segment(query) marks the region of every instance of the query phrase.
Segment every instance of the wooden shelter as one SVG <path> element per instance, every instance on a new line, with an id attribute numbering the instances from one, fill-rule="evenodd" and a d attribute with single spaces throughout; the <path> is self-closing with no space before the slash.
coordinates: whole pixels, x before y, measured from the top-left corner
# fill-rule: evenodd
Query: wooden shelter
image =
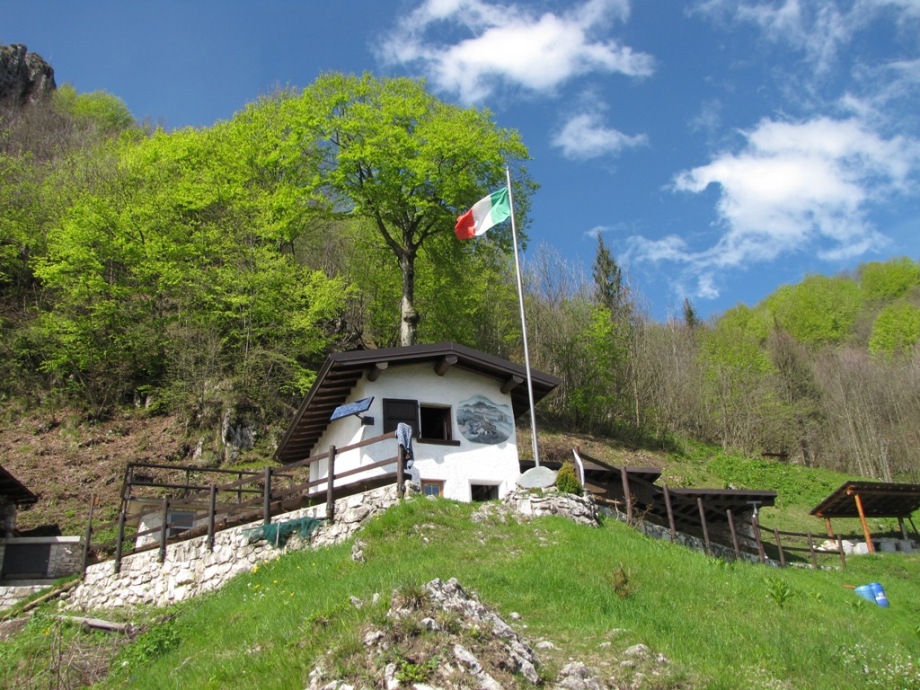
<path id="1" fill-rule="evenodd" d="M 23 485 L 17 478 L 0 465 L 0 537 L 14 536 L 16 526 L 16 509 L 31 506 L 37 502 L 37 496 Z"/>
<path id="2" fill-rule="evenodd" d="M 669 528 L 672 541 L 679 532 L 700 534 L 709 552 L 713 529 L 723 532 L 730 538 L 735 551 L 739 551 L 738 528 L 743 522 L 755 529 L 757 511 L 761 507 L 774 505 L 777 493 L 770 490 L 747 490 L 704 488 L 674 488 L 656 484 L 662 473 L 661 468 L 614 466 L 587 455 L 576 449 L 573 453 L 583 485 L 599 503 L 621 507 L 628 522 L 632 524 L 640 517 Z M 547 467 L 558 469 L 560 462 L 543 462 Z M 522 473 L 533 463 L 521 462 Z"/>
<path id="3" fill-rule="evenodd" d="M 847 481 L 812 510 L 811 514 L 824 519 L 828 536 L 833 538 L 834 534 L 831 523 L 831 518 L 859 518 L 867 547 L 870 553 L 875 553 L 875 548 L 866 517 L 887 518 L 897 518 L 903 539 L 907 541 L 908 537 L 905 525 L 905 519 L 909 521 L 916 535 L 920 538 L 911 516 L 920 508 L 920 484 L 889 483 L 858 481 Z"/>

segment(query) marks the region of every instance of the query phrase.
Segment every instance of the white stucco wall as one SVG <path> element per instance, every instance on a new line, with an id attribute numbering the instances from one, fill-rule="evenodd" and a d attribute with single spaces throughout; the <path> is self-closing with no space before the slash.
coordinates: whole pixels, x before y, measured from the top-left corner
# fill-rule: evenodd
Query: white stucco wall
<path id="1" fill-rule="evenodd" d="M 520 471 L 514 429 L 506 441 L 496 444 L 472 443 L 462 435 L 457 420 L 458 403 L 477 395 L 484 396 L 494 404 L 507 406 L 508 415 L 513 415 L 510 395 L 501 393 L 498 380 L 452 366 L 444 376 L 436 376 L 432 363 L 428 363 L 394 366 L 383 371 L 374 383 L 363 379 L 357 383 L 347 402 L 373 396 L 375 400 L 363 417 L 374 417 L 373 425 L 363 425 L 358 417 L 352 416 L 332 422 L 313 450 L 313 454 L 325 453 L 331 445 L 343 447 L 383 434 L 383 398 L 414 399 L 423 405 L 449 406 L 452 429 L 451 436 L 459 444 L 451 445 L 413 441 L 414 464 L 412 474 L 414 480 L 444 480 L 444 497 L 462 501 L 471 501 L 471 484 L 497 485 L 499 499 L 513 488 Z M 396 441 L 389 442 L 336 455 L 336 473 L 383 460 L 396 455 Z M 322 459 L 311 467 L 311 480 L 327 477 L 328 463 Z M 396 465 L 348 478 L 355 480 L 394 469 Z"/>

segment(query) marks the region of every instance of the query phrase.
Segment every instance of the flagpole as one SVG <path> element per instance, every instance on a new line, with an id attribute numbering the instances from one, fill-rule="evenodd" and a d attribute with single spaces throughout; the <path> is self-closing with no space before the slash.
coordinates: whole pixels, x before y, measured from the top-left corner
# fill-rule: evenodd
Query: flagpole
<path id="1" fill-rule="evenodd" d="M 514 253 L 522 330 L 526 374 L 532 426 L 532 444 L 535 466 L 540 466 L 537 439 L 536 417 L 530 365 L 522 283 L 518 249 L 518 244 L 515 221 L 510 173 L 510 167 L 506 165 L 506 180 L 514 248 Z"/>

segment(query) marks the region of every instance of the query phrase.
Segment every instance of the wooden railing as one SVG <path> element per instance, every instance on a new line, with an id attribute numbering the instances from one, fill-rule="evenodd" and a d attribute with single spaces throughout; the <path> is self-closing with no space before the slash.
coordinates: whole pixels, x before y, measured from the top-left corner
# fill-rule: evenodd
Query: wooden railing
<path id="1" fill-rule="evenodd" d="M 181 467 L 156 464 L 132 463 L 126 468 L 117 520 L 106 523 L 94 523 L 95 499 L 91 504 L 83 541 L 82 572 L 92 562 L 114 559 L 116 573 L 120 570 L 122 558 L 130 554 L 159 548 L 159 562 L 165 561 L 167 544 L 206 535 L 207 549 L 213 549 L 215 533 L 225 529 L 261 519 L 267 526 L 275 515 L 312 505 L 326 504 L 326 521 L 335 520 L 335 499 L 394 483 L 401 498 L 403 494 L 406 455 L 403 447 L 396 443 L 396 454 L 381 461 L 336 473 L 335 464 L 337 455 L 361 448 L 396 440 L 394 431 L 344 447 L 331 446 L 328 451 L 279 468 L 267 467 L 257 472 L 234 470 Z M 159 524 L 152 528 L 131 531 L 127 524 L 129 504 L 132 500 L 159 504 Z M 328 461 L 328 475 L 318 480 L 299 481 L 297 471 L 323 459 Z M 179 504 L 185 513 L 192 513 L 192 527 L 177 534 L 170 533 L 185 526 L 170 520 L 170 508 Z M 186 472 L 185 483 L 171 478 L 161 481 L 140 474 L 139 470 L 154 470 L 164 473 Z M 238 477 L 229 483 L 192 483 L 192 475 L 233 475 Z M 182 492 L 178 496 L 168 494 L 153 498 L 134 495 L 137 488 Z M 370 476 L 360 481 L 352 481 L 355 476 L 393 465 L 394 471 Z M 99 540 L 98 535 L 114 531 L 114 538 Z M 234 497 L 236 501 L 220 502 L 221 495 Z M 277 479 L 287 480 L 287 486 L 278 486 Z M 143 537 L 156 537 L 144 542 Z"/>
<path id="2" fill-rule="evenodd" d="M 751 521 L 751 535 L 738 529 L 732 511 L 728 510 L 726 516 L 728 531 L 714 532 L 704 519 L 696 522 L 669 512 L 669 519 L 665 521 L 657 516 L 643 516 L 644 520 L 650 517 L 654 523 L 669 529 L 671 540 L 675 541 L 678 532 L 701 539 L 707 554 L 713 555 L 717 547 L 734 554 L 735 558 L 754 557 L 764 564 L 772 559 L 782 567 L 786 567 L 792 562 L 807 562 L 816 570 L 819 566 L 819 558 L 825 561 L 827 556 L 839 557 L 842 568 L 846 566 L 846 556 L 842 545 L 846 535 L 836 535 L 833 539 L 837 547 L 832 551 L 820 547 L 824 540 L 814 533 L 785 531 L 761 525 L 755 516 Z"/>
<path id="3" fill-rule="evenodd" d="M 841 567 L 846 567 L 846 557 L 843 546 L 844 535 L 836 535 L 832 538 L 822 538 L 815 534 L 810 532 L 805 533 L 763 528 L 765 533 L 773 537 L 772 550 L 778 560 L 781 567 L 785 567 L 790 564 L 790 560 L 808 562 L 813 569 L 817 569 L 819 566 L 818 557 L 832 554 L 839 556 Z M 836 549 L 831 551 L 821 548 L 821 544 L 828 539 L 836 543 Z M 804 559 L 795 554 L 806 554 Z"/>

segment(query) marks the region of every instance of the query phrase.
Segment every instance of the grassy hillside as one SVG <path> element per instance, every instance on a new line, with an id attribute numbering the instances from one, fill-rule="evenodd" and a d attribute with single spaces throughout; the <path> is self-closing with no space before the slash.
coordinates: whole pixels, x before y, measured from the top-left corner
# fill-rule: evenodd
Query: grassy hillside
<path id="1" fill-rule="evenodd" d="M 541 676 L 550 683 L 563 664 L 574 658 L 594 667 L 611 688 L 920 688 L 920 587 L 920 557 L 895 554 L 850 559 L 846 570 L 773 569 L 757 565 L 724 563 L 664 542 L 649 540 L 621 523 L 608 521 L 599 529 L 580 527 L 560 518 L 544 518 L 521 524 L 493 517 L 480 522 L 470 519 L 477 506 L 415 497 L 374 520 L 361 534 L 365 562 L 353 561 L 351 542 L 335 548 L 290 554 L 233 581 L 225 590 L 165 612 L 147 612 L 149 628 L 115 657 L 106 687 L 163 688 L 297 688 L 309 685 L 308 675 L 317 663 L 359 687 L 373 687 L 376 677 L 360 639 L 367 629 L 390 626 L 385 616 L 393 590 L 415 589 L 430 579 L 455 577 L 506 618 L 532 644 L 548 639 L 556 649 L 540 649 Z M 86 674 L 98 669 L 117 643 L 100 633 L 90 634 L 56 620 L 46 609 L 0 648 L 0 677 L 3 687 L 78 687 L 82 659 Z M 622 667 L 625 650 L 641 642 L 669 660 L 665 665 Z M 858 598 L 848 586 L 882 581 L 892 606 L 884 609 Z M 423 677 L 427 659 L 411 658 L 413 678 Z M 390 649 L 388 662 L 407 664 L 399 649 Z M 356 609 L 351 596 L 368 603 Z M 134 622 L 143 618 L 142 612 L 131 612 Z"/>

